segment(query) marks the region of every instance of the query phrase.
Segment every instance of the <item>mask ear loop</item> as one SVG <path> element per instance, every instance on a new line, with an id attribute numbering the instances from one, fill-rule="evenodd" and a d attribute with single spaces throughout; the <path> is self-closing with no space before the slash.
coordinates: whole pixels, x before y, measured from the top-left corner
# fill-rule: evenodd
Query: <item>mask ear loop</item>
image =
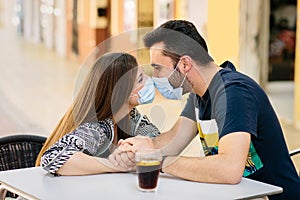
<path id="1" fill-rule="evenodd" d="M 168 79 L 169 79 L 171 75 L 175 72 L 179 65 L 181 61 L 181 58 L 180 60 L 173 71 L 172 72 L 167 78 Z M 180 88 L 183 86 L 184 82 L 186 79 L 188 73 L 188 71 L 185 75 L 183 80 L 179 87 Z M 180 72 L 179 71 L 179 73 L 180 73 Z"/>
<path id="2" fill-rule="evenodd" d="M 186 80 L 188 72 L 186 72 L 183 80 L 180 86 L 179 85 L 180 89 L 183 85 L 185 80 Z M 177 66 L 176 67 L 177 69 Z M 185 66 L 184 67 L 185 69 Z"/>
<path id="3" fill-rule="evenodd" d="M 188 71 L 185 75 L 183 80 L 180 86 L 178 87 L 182 87 L 184 83 L 184 82 L 186 79 L 188 73 Z"/>
<path id="4" fill-rule="evenodd" d="M 167 78 L 169 79 L 171 76 L 177 69 L 181 61 L 181 59 L 180 59 L 177 64 L 176 66 L 171 73 Z"/>

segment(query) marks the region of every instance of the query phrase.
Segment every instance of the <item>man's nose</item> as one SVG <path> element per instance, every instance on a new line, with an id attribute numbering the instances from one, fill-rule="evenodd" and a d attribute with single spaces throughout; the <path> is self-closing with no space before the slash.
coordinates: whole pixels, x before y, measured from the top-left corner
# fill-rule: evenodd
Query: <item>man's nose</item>
<path id="1" fill-rule="evenodd" d="M 154 69 L 153 72 L 153 77 L 158 77 L 158 70 Z"/>

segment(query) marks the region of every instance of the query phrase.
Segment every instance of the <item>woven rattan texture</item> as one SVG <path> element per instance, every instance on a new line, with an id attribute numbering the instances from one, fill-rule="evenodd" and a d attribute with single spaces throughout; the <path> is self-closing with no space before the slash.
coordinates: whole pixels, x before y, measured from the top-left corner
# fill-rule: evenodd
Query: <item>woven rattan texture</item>
<path id="1" fill-rule="evenodd" d="M 23 134 L 21 135 L 16 135 L 8 136 L 0 138 L 0 171 L 16 169 L 34 167 L 37 156 L 41 149 L 46 139 L 46 137 L 34 135 L 29 135 Z M 6 197 L 18 197 L 14 194 L 9 192 L 8 191 Z"/>

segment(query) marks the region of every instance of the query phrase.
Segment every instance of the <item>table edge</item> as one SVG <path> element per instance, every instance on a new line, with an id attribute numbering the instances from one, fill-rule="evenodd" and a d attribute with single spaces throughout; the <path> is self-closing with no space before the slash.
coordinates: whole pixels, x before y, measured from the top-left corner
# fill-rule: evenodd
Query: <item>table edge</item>
<path id="1" fill-rule="evenodd" d="M 28 199 L 31 200 L 40 200 L 34 196 L 31 195 L 25 192 L 10 185 L 2 181 L 0 181 L 0 193 L 1 195 L 3 191 L 8 191 L 16 194 L 23 197 Z"/>

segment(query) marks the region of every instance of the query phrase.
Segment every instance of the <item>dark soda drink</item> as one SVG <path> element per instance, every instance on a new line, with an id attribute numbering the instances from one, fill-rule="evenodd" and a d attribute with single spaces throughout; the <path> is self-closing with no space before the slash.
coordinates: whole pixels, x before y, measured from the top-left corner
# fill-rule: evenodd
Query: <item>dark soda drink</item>
<path id="1" fill-rule="evenodd" d="M 161 162 L 159 161 L 141 161 L 137 163 L 136 168 L 138 174 L 139 188 L 143 191 L 151 191 L 155 190 L 157 186 L 158 178 L 161 166 Z"/>

